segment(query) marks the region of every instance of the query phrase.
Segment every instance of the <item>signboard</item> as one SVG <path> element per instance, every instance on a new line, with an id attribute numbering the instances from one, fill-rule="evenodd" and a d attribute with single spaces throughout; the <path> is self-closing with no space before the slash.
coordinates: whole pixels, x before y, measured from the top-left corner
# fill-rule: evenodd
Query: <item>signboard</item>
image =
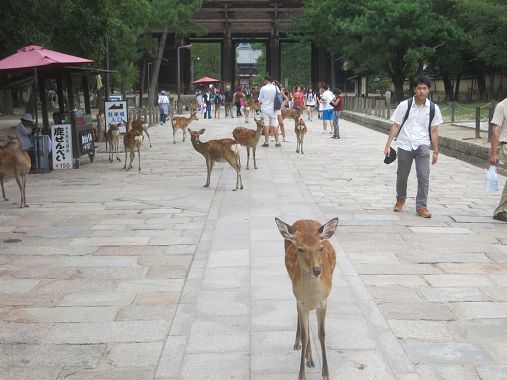
<path id="1" fill-rule="evenodd" d="M 111 101 L 109 102 L 105 102 L 105 130 L 107 134 L 109 128 L 109 124 L 120 124 L 120 133 L 126 133 L 126 129 L 128 118 L 128 114 L 127 101 Z"/>
<path id="2" fill-rule="evenodd" d="M 51 131 L 53 138 L 52 146 L 53 166 L 53 170 L 68 169 L 72 169 L 73 156 L 72 147 L 72 128 L 71 124 L 60 124 L 51 126 Z"/>
<path id="3" fill-rule="evenodd" d="M 93 145 L 93 137 L 92 130 L 84 130 L 86 131 L 79 132 L 78 135 L 78 139 L 79 147 L 81 154 L 92 153 L 94 152 Z"/>

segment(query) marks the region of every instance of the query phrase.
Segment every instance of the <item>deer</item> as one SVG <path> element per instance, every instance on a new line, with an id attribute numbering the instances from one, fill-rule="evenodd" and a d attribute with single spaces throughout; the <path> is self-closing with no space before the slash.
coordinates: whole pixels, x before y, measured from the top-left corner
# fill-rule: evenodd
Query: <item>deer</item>
<path id="1" fill-rule="evenodd" d="M 250 112 L 251 111 L 255 112 L 260 109 L 260 103 L 256 100 L 252 99 L 248 99 L 245 104 L 243 110 L 243 111 L 245 118 L 245 123 L 248 123 Z"/>
<path id="2" fill-rule="evenodd" d="M 198 131 L 192 131 L 189 127 L 188 129 L 193 147 L 196 151 L 203 155 L 206 161 L 207 171 L 207 177 L 206 184 L 202 187 L 209 187 L 211 173 L 215 162 L 227 162 L 235 170 L 237 174 L 235 191 L 243 188 L 241 176 L 241 168 L 239 158 L 238 143 L 235 139 L 228 138 L 217 140 L 210 140 L 207 142 L 200 142 L 200 136 L 205 132 L 205 128 Z"/>
<path id="3" fill-rule="evenodd" d="M 254 119 L 257 125 L 257 129 L 255 131 L 251 129 L 240 127 L 235 128 L 232 133 L 235 140 L 241 145 L 246 147 L 247 151 L 247 162 L 246 169 L 249 170 L 249 166 L 250 148 L 252 149 L 253 155 L 254 164 L 254 168 L 257 169 L 256 162 L 256 148 L 258 143 L 264 127 L 262 119 Z"/>
<path id="4" fill-rule="evenodd" d="M 108 156 L 109 162 L 113 162 L 114 153 L 116 153 L 116 159 L 121 162 L 119 155 L 120 133 L 119 129 L 121 124 L 116 124 L 110 123 L 108 130 L 106 134 L 106 138 L 108 145 L 109 158 Z"/>
<path id="5" fill-rule="evenodd" d="M 316 367 L 312 357 L 309 335 L 309 311 L 316 309 L 318 328 L 318 333 L 322 354 L 322 380 L 330 380 L 325 345 L 325 321 L 328 297 L 332 287 L 332 277 L 336 262 L 336 253 L 329 240 L 335 233 L 339 218 L 332 219 L 322 226 L 317 220 L 298 220 L 291 226 L 279 219 L 275 218 L 279 231 L 284 238 L 285 256 L 285 265 L 292 284 L 293 292 L 297 301 L 297 309 L 298 321 L 294 346 L 294 350 L 301 350 L 299 380 L 305 380 L 305 364 L 309 367 Z"/>
<path id="6" fill-rule="evenodd" d="M 148 138 L 150 146 L 150 148 L 152 147 L 151 140 L 149 134 L 147 130 L 149 125 L 145 122 L 144 117 L 145 116 L 139 116 L 137 119 L 133 120 L 132 124 L 132 128 L 140 131 L 145 134 Z"/>
<path id="7" fill-rule="evenodd" d="M 30 156 L 22 148 L 21 142 L 16 138 L 10 140 L 5 146 L 0 149 L 0 182 L 4 201 L 8 201 L 5 194 L 4 183 L 4 178 L 7 176 L 13 176 L 17 182 L 21 195 L 20 208 L 29 207 L 26 203 L 26 179 L 30 169 L 31 169 L 31 163 Z"/>
<path id="8" fill-rule="evenodd" d="M 198 119 L 196 115 L 196 112 L 192 112 L 190 116 L 189 117 L 177 116 L 173 117 L 171 114 L 171 122 L 173 130 L 173 144 L 176 144 L 175 136 L 177 129 L 181 129 L 183 133 L 183 140 L 181 141 L 185 142 L 186 134 L 186 130 L 189 124 L 194 120 L 198 121 Z"/>
<path id="9" fill-rule="evenodd" d="M 124 136 L 125 160 L 123 169 L 127 169 L 125 170 L 128 171 L 132 168 L 132 163 L 135 157 L 135 154 L 134 150 L 137 149 L 139 164 L 138 171 L 141 171 L 141 166 L 140 149 L 143 139 L 143 133 L 138 129 L 133 129 L 130 121 L 127 126 L 127 132 Z M 130 162 L 127 168 L 127 152 L 130 152 Z"/>
<path id="10" fill-rule="evenodd" d="M 189 104 L 189 108 L 191 113 L 196 112 L 197 112 L 198 104 L 197 99 L 194 98 L 190 100 Z"/>
<path id="11" fill-rule="evenodd" d="M 293 119 L 295 122 L 296 123 L 301 117 L 303 111 L 302 109 L 298 109 L 283 107 L 281 110 L 282 121 L 283 120 L 287 118 Z"/>
<path id="12" fill-rule="evenodd" d="M 307 127 L 303 119 L 298 119 L 295 124 L 295 132 L 297 140 L 297 144 L 296 153 L 299 153 L 301 150 L 301 154 L 304 154 L 303 149 L 303 143 L 305 135 L 307 132 Z"/>

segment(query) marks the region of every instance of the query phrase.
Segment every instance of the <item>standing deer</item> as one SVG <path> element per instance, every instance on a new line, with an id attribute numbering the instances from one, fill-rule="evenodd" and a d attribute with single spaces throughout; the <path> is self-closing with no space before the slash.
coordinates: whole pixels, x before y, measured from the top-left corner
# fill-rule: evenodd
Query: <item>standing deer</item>
<path id="1" fill-rule="evenodd" d="M 199 138 L 205 132 L 205 128 L 198 131 L 192 131 L 189 127 L 188 129 L 190 135 L 192 144 L 195 150 L 203 155 L 206 161 L 207 171 L 207 180 L 204 187 L 208 187 L 210 184 L 210 176 L 215 162 L 227 162 L 233 167 L 237 174 L 235 191 L 239 189 L 243 189 L 243 186 L 241 176 L 241 169 L 239 159 L 238 144 L 235 140 L 228 138 L 217 140 L 210 140 L 207 142 L 201 142 Z"/>
<path id="2" fill-rule="evenodd" d="M 17 183 L 21 193 L 20 208 L 27 207 L 26 200 L 26 178 L 31 167 L 30 157 L 22 148 L 21 142 L 16 138 L 6 144 L 0 151 L 0 181 L 3 199 L 7 201 L 4 188 L 4 178 L 7 176 L 11 176 L 15 177 Z"/>
<path id="3" fill-rule="evenodd" d="M 325 320 L 328 297 L 332 287 L 332 277 L 336 262 L 336 256 L 334 248 L 328 240 L 334 235 L 338 222 L 338 218 L 333 219 L 323 225 L 314 220 L 299 220 L 291 226 L 277 218 L 274 219 L 281 234 L 284 238 L 285 254 L 285 264 L 292 283 L 293 292 L 297 301 L 298 320 L 294 350 L 302 349 L 300 363 L 299 380 L 305 380 L 305 360 L 308 367 L 315 367 L 312 356 L 309 335 L 309 311 L 316 309 L 318 328 L 318 333 L 322 354 L 322 380 L 330 380 L 325 345 Z"/>
<path id="4" fill-rule="evenodd" d="M 238 127 L 233 130 L 233 136 L 236 141 L 241 145 L 246 147 L 247 151 L 247 162 L 246 169 L 249 170 L 249 166 L 250 148 L 252 149 L 253 155 L 254 164 L 254 168 L 257 169 L 256 162 L 256 148 L 258 143 L 264 127 L 262 118 L 261 120 L 255 119 L 257 126 L 256 131 L 246 128 L 242 127 Z"/>
<path id="5" fill-rule="evenodd" d="M 150 146 L 150 148 L 152 147 L 151 140 L 148 131 L 147 132 L 148 127 L 148 123 L 145 122 L 144 117 L 145 116 L 139 116 L 137 119 L 133 120 L 132 125 L 132 129 L 135 129 L 141 131 L 141 133 L 145 133 L 148 138 Z"/>
<path id="6" fill-rule="evenodd" d="M 127 127 L 128 129 L 127 133 L 124 136 L 125 160 L 123 169 L 126 169 L 128 172 L 132 167 L 132 163 L 135 157 L 135 153 L 134 150 L 137 149 L 139 164 L 138 171 L 141 171 L 140 154 L 140 148 L 143 140 L 143 136 L 142 132 L 137 129 L 132 129 L 131 123 L 129 122 Z M 130 162 L 127 168 L 127 152 L 130 152 Z"/>
<path id="7" fill-rule="evenodd" d="M 303 119 L 299 119 L 296 121 L 295 128 L 295 132 L 297 140 L 297 147 L 296 151 L 298 154 L 301 149 L 301 154 L 304 154 L 303 149 L 303 143 L 305 135 L 307 132 L 307 127 Z"/>
<path id="8" fill-rule="evenodd" d="M 176 142 L 175 138 L 175 134 L 178 129 L 181 129 L 183 133 L 183 140 L 182 140 L 184 143 L 186 136 L 186 130 L 188 126 L 191 122 L 193 120 L 198 120 L 197 115 L 196 117 L 196 112 L 192 112 L 190 116 L 189 117 L 177 116 L 173 117 L 171 114 L 171 122 L 173 130 L 173 141 L 174 145 Z"/>
<path id="9" fill-rule="evenodd" d="M 298 109 L 283 107 L 281 110 L 282 121 L 283 120 L 287 118 L 293 119 L 297 124 L 297 119 L 298 121 L 301 117 L 302 113 L 302 109 Z"/>
<path id="10" fill-rule="evenodd" d="M 260 109 L 260 103 L 256 100 L 252 99 L 248 99 L 245 103 L 243 110 L 243 111 L 245 118 L 245 123 L 248 123 L 250 114 L 251 111 L 254 115 L 256 111 Z"/>
<path id="11" fill-rule="evenodd" d="M 119 155 L 120 132 L 119 129 L 121 124 L 114 124 L 110 123 L 108 130 L 106 134 L 106 138 L 108 146 L 109 158 L 109 162 L 113 162 L 114 157 L 114 153 L 116 153 L 116 159 L 121 162 Z"/>

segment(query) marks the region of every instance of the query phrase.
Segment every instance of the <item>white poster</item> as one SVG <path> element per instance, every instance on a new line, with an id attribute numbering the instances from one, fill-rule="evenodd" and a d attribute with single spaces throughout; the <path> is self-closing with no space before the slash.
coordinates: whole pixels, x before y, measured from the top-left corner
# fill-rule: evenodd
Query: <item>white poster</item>
<path id="1" fill-rule="evenodd" d="M 127 101 L 115 101 L 113 102 L 105 102 L 105 129 L 106 133 L 109 128 L 109 124 L 120 124 L 120 133 L 126 133 L 126 129 L 128 118 L 128 112 Z"/>
<path id="2" fill-rule="evenodd" d="M 52 141 L 52 145 L 53 167 L 54 170 L 67 169 L 72 169 L 73 156 L 72 143 L 72 128 L 71 124 L 61 124 L 57 125 L 51 125 Z"/>

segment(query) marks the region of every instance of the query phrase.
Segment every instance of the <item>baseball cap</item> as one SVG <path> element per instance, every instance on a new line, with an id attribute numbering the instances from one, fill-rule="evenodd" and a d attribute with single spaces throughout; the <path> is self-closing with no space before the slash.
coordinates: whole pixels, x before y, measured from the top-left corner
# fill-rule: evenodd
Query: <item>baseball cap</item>
<path id="1" fill-rule="evenodd" d="M 391 147 L 390 148 L 390 154 L 389 156 L 385 156 L 384 162 L 385 164 L 389 164 L 395 161 L 397 156 L 396 151 L 396 150 Z"/>

